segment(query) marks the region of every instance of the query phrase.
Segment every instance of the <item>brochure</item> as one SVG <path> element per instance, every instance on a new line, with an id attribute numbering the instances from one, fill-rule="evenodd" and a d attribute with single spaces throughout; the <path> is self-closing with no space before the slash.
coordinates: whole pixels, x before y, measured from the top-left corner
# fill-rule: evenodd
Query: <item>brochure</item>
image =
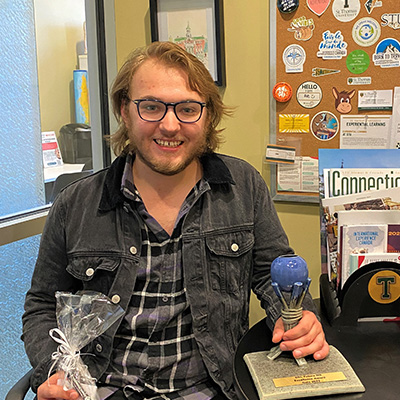
<path id="1" fill-rule="evenodd" d="M 63 162 L 60 150 L 58 144 L 55 132 L 53 130 L 48 132 L 42 132 L 42 144 L 43 164 L 44 168 L 53 167 L 63 165 Z"/>
<path id="2" fill-rule="evenodd" d="M 366 224 L 368 225 L 344 225 L 340 233 L 344 237 L 340 241 L 342 244 L 340 251 L 341 282 L 342 286 L 351 274 L 350 261 L 350 255 L 353 254 L 381 253 L 385 252 L 387 248 L 388 232 L 388 226 L 385 224 L 378 224 L 372 225 Z"/>
<path id="3" fill-rule="evenodd" d="M 337 274 L 337 269 L 338 263 L 337 259 L 338 247 L 338 214 L 340 211 L 359 210 L 400 210 L 400 188 L 393 188 L 391 189 L 376 191 L 368 191 L 352 195 L 342 196 L 327 198 L 321 200 L 321 206 L 324 224 L 327 249 L 327 272 L 330 279 L 335 278 Z M 355 220 L 352 224 L 359 224 Z M 368 223 L 368 220 L 363 223 Z"/>
<path id="4" fill-rule="evenodd" d="M 400 225 L 400 209 L 388 210 L 353 210 L 340 211 L 337 213 L 338 225 L 338 269 L 336 282 L 338 287 L 343 285 L 350 274 L 350 257 L 349 247 L 353 246 L 356 251 L 366 253 L 375 252 L 379 253 L 388 252 L 389 234 L 390 230 L 396 231 L 396 227 L 389 228 L 390 225 Z M 347 226 L 356 226 L 353 231 L 359 233 L 363 230 L 370 233 L 370 240 L 362 242 L 362 239 L 348 243 L 346 233 Z M 386 236 L 383 247 L 378 240 L 372 240 L 373 233 L 378 238 L 378 228 L 372 229 L 373 225 L 381 226 L 385 225 Z M 361 238 L 363 235 L 359 234 L 357 238 Z M 364 236 L 368 236 L 366 233 Z"/>

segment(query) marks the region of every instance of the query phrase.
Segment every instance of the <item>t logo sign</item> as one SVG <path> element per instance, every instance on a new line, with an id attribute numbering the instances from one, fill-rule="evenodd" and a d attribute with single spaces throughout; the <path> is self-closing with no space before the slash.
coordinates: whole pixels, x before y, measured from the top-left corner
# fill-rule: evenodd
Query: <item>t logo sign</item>
<path id="1" fill-rule="evenodd" d="M 382 285 L 382 292 L 381 296 L 382 300 L 389 300 L 391 299 L 390 284 L 395 284 L 396 280 L 395 276 L 390 276 L 386 277 L 377 277 L 376 282 L 378 285 Z"/>
<path id="2" fill-rule="evenodd" d="M 400 296 L 400 277 L 395 271 L 389 270 L 382 270 L 374 274 L 370 280 L 368 286 L 368 290 L 369 294 L 373 300 L 381 304 L 387 304 L 395 302 Z"/>

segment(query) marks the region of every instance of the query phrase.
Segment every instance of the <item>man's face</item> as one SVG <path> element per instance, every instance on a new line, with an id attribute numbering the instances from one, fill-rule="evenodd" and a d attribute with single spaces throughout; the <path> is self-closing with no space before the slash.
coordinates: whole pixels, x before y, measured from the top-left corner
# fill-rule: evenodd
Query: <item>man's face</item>
<path id="1" fill-rule="evenodd" d="M 137 161 L 144 164 L 152 170 L 165 175 L 174 175 L 184 170 L 187 166 L 196 161 L 206 148 L 206 136 L 205 131 L 206 111 L 205 107 L 199 121 L 192 123 L 183 123 L 179 121 L 173 111 L 173 107 L 169 107 L 165 116 L 160 122 L 146 122 L 139 117 L 136 104 L 129 102 L 127 106 L 122 105 L 121 114 L 129 133 L 129 140 L 133 143 Z M 146 60 L 138 69 L 132 79 L 128 95 L 132 100 L 145 99 L 154 99 L 166 102 L 176 102 L 190 100 L 203 102 L 204 100 L 199 94 L 189 88 L 187 75 L 179 69 L 169 67 L 152 60 Z"/>

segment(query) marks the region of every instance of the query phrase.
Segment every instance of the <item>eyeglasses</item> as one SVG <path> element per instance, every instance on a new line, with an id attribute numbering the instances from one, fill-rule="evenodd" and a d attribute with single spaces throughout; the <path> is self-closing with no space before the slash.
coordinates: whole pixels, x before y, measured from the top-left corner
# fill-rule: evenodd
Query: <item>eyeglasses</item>
<path id="1" fill-rule="evenodd" d="M 139 116 L 142 120 L 150 122 L 160 122 L 165 116 L 169 107 L 173 107 L 174 112 L 178 120 L 183 123 L 196 123 L 201 117 L 206 103 L 202 102 L 188 100 L 174 103 L 167 103 L 160 100 L 141 99 L 133 100 L 128 97 L 126 98 L 136 104 Z"/>

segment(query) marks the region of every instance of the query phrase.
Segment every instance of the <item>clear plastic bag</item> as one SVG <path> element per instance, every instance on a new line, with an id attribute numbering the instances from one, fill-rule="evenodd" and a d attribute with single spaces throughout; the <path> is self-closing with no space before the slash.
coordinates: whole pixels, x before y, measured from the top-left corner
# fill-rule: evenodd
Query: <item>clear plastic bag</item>
<path id="1" fill-rule="evenodd" d="M 58 371 L 64 371 L 64 377 L 63 382 L 58 382 L 67 390 L 73 388 L 79 393 L 83 400 L 97 400 L 97 393 L 96 380 L 91 377 L 87 367 L 83 362 L 80 356 L 80 350 L 103 333 L 115 322 L 123 315 L 124 311 L 119 305 L 112 303 L 108 297 L 101 293 L 97 292 L 86 292 L 82 291 L 75 294 L 63 292 L 56 292 L 56 315 L 58 328 L 51 329 L 49 334 L 59 345 L 56 352 L 51 355 L 54 362 L 49 372 L 49 376 L 56 367 Z"/>

